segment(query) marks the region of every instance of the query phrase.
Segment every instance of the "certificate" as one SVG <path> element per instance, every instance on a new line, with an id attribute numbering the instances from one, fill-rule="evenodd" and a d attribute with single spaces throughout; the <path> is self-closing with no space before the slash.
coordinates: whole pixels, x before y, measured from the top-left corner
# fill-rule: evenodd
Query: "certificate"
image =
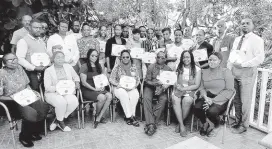
<path id="1" fill-rule="evenodd" d="M 100 52 L 105 53 L 106 42 L 104 41 L 99 41 L 100 45 Z"/>
<path id="2" fill-rule="evenodd" d="M 141 59 L 145 51 L 143 48 L 131 48 L 130 51 L 131 57 L 137 59 Z"/>
<path id="3" fill-rule="evenodd" d="M 230 53 L 229 60 L 231 63 L 235 63 L 235 62 L 240 64 L 244 62 L 245 61 L 244 58 L 245 56 L 246 58 L 245 53 L 246 52 L 239 50 L 234 50 Z"/>
<path id="4" fill-rule="evenodd" d="M 156 61 L 156 53 L 152 52 L 145 52 L 142 57 L 142 61 L 145 63 L 155 63 Z"/>
<path id="5" fill-rule="evenodd" d="M 182 51 L 183 53 L 183 48 L 181 47 L 174 46 L 170 47 L 167 51 L 168 57 L 173 58 L 180 58 Z"/>
<path id="6" fill-rule="evenodd" d="M 112 44 L 112 51 L 111 55 L 114 56 L 120 56 L 121 55 L 121 51 L 125 50 L 127 48 L 123 45 Z"/>
<path id="7" fill-rule="evenodd" d="M 50 60 L 49 56 L 45 53 L 35 53 L 31 55 L 31 63 L 36 66 L 44 66 L 42 67 L 47 66 L 50 64 Z"/>
<path id="8" fill-rule="evenodd" d="M 63 95 L 74 94 L 75 90 L 75 83 L 71 80 L 61 80 L 57 83 L 56 88 L 57 93 L 60 93 L 58 94 Z"/>
<path id="9" fill-rule="evenodd" d="M 206 48 L 204 49 L 198 49 L 194 51 L 193 50 L 194 59 L 196 62 L 208 60 L 207 49 Z"/>
<path id="10" fill-rule="evenodd" d="M 19 92 L 14 94 L 11 96 L 14 100 L 15 101 L 19 104 L 24 107 L 25 106 L 29 105 L 34 102 L 38 100 L 38 98 L 34 92 L 35 91 L 30 90 L 32 89 L 27 88 Z"/>
<path id="11" fill-rule="evenodd" d="M 158 79 L 165 85 L 174 85 L 177 81 L 177 76 L 176 72 L 172 71 L 161 71 L 159 76 L 157 76 L 157 80 Z"/>
<path id="12" fill-rule="evenodd" d="M 96 89 L 99 89 L 104 87 L 108 85 L 109 84 L 107 76 L 105 74 L 102 74 L 98 75 L 93 77 L 93 78 Z"/>
<path id="13" fill-rule="evenodd" d="M 133 89 L 136 85 L 136 79 L 134 77 L 126 76 L 122 75 L 120 79 L 119 85 L 123 88 L 129 89 Z"/>

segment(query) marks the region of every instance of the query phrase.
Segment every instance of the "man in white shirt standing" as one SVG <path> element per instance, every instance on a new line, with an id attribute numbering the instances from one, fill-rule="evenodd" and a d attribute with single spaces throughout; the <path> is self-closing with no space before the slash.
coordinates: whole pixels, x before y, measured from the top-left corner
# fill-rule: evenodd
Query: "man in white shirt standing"
<path id="1" fill-rule="evenodd" d="M 22 18 L 22 22 L 21 22 L 23 26 L 23 27 L 19 29 L 14 32 L 12 38 L 10 42 L 11 45 L 12 43 L 12 47 L 11 52 L 14 53 L 16 52 L 16 45 L 18 41 L 24 37 L 24 36 L 28 34 L 29 26 L 30 22 L 32 19 L 32 17 L 28 15 L 24 15 Z"/>
<path id="2" fill-rule="evenodd" d="M 252 95 L 254 83 L 257 75 L 257 68 L 264 60 L 264 40 L 260 37 L 252 32 L 254 28 L 253 20 L 247 17 L 241 21 L 241 27 L 243 35 L 236 38 L 233 44 L 233 47 L 229 59 L 228 67 L 231 68 L 233 74 L 235 78 L 235 84 L 236 94 L 233 102 L 235 107 L 236 122 L 232 125 L 233 131 L 231 132 L 240 134 L 247 131 L 247 129 L 249 126 L 249 118 L 250 110 L 252 99 Z"/>
<path id="3" fill-rule="evenodd" d="M 28 34 L 18 41 L 17 46 L 16 56 L 18 57 L 18 63 L 25 69 L 30 81 L 30 85 L 33 90 L 39 91 L 39 83 L 38 74 L 42 74 L 44 71 L 46 67 L 33 65 L 31 61 L 31 56 L 35 53 L 46 53 L 46 45 L 42 38 L 40 38 L 40 35 L 42 28 L 41 22 L 37 20 L 32 20 L 30 23 L 29 32 Z"/>
<path id="4" fill-rule="evenodd" d="M 79 51 L 77 45 L 76 40 L 73 35 L 71 36 L 67 35 L 68 29 L 68 22 L 64 20 L 61 20 L 59 23 L 59 32 L 54 34 L 50 36 L 47 42 L 47 50 L 51 58 L 52 56 L 52 47 L 56 45 L 61 45 L 63 48 L 63 52 L 65 55 L 65 62 L 70 64 L 70 65 L 74 67 L 77 63 L 79 59 Z"/>

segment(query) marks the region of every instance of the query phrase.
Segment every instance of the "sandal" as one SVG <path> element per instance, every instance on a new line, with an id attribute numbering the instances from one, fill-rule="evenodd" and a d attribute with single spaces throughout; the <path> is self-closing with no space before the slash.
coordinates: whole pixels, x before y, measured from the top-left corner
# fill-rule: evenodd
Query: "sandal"
<path id="1" fill-rule="evenodd" d="M 126 120 L 127 125 L 132 125 L 133 123 L 132 124 L 132 119 L 130 118 L 124 118 L 125 122 Z"/>
<path id="2" fill-rule="evenodd" d="M 156 131 L 156 125 L 155 124 L 151 124 L 148 126 L 148 130 L 147 134 L 148 136 L 152 136 Z"/>
<path id="3" fill-rule="evenodd" d="M 133 126 L 138 127 L 140 126 L 139 122 L 137 121 L 135 117 L 133 117 L 131 118 L 132 124 Z"/>

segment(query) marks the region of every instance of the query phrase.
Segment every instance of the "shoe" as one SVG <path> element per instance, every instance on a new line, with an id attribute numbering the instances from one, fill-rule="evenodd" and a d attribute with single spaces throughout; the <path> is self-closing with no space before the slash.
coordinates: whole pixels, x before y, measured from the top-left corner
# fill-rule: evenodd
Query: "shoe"
<path id="1" fill-rule="evenodd" d="M 155 124 L 151 124 L 148 126 L 148 130 L 146 134 L 149 136 L 151 136 L 155 133 L 157 128 Z"/>
<path id="2" fill-rule="evenodd" d="M 29 148 L 34 146 L 33 142 L 29 139 L 26 139 L 24 136 L 23 138 L 20 132 L 19 139 L 20 143 L 25 147 L 28 147 Z"/>
<path id="3" fill-rule="evenodd" d="M 57 126 L 56 121 L 56 117 L 50 125 L 49 131 L 50 130 L 51 131 L 55 130 Z"/>
<path id="4" fill-rule="evenodd" d="M 247 131 L 247 128 L 243 126 L 239 126 L 238 128 L 232 130 L 232 133 L 237 134 L 241 134 Z"/>
<path id="5" fill-rule="evenodd" d="M 100 122 L 95 119 L 97 119 L 97 115 L 94 115 L 94 122 L 93 127 L 96 128 L 97 128 L 97 127 L 99 123 Z"/>
<path id="6" fill-rule="evenodd" d="M 131 121 L 133 126 L 138 127 L 141 125 L 139 123 L 134 116 L 132 118 L 131 116 Z"/>
<path id="7" fill-rule="evenodd" d="M 57 125 L 57 127 L 61 129 L 63 132 L 67 132 L 71 131 L 71 128 L 67 126 L 66 127 L 63 121 L 60 121 Z"/>
<path id="8" fill-rule="evenodd" d="M 104 117 L 102 117 L 99 122 L 99 123 L 103 123 L 104 124 L 108 122 Z"/>
<path id="9" fill-rule="evenodd" d="M 32 141 L 38 141 L 42 139 L 42 137 L 40 135 L 36 134 L 37 135 L 32 135 L 31 138 Z"/>
<path id="10" fill-rule="evenodd" d="M 239 123 L 235 122 L 231 124 L 231 128 L 237 129 L 240 125 Z"/>
<path id="11" fill-rule="evenodd" d="M 206 136 L 207 135 L 207 131 L 209 129 L 210 126 L 209 126 L 209 123 L 207 123 L 207 128 L 205 129 L 205 127 L 204 126 L 200 129 L 200 134 L 201 136 Z M 205 124 L 204 125 L 205 125 Z"/>

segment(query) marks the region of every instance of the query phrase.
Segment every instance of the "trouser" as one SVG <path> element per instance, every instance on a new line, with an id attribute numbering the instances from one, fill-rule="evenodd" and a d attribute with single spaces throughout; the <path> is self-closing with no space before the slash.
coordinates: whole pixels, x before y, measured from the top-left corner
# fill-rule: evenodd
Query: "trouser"
<path id="1" fill-rule="evenodd" d="M 41 72 L 40 81 L 38 77 L 38 72 L 36 71 L 26 71 L 26 73 L 29 78 L 30 82 L 29 84 L 32 89 L 38 92 L 39 92 L 39 86 L 40 82 L 44 81 L 43 80 L 44 72 Z"/>
<path id="2" fill-rule="evenodd" d="M 56 93 L 47 93 L 46 92 L 45 97 L 46 102 L 53 106 L 55 108 L 56 118 L 59 121 L 63 121 L 64 118 L 66 118 L 78 107 L 79 103 L 77 97 L 74 95 L 66 95 L 62 96 Z"/>
<path id="3" fill-rule="evenodd" d="M 234 98 L 233 102 L 235 109 L 236 122 L 240 125 L 244 126 L 245 127 L 249 127 L 249 119 L 250 111 L 252 100 L 252 95 L 254 84 L 256 77 L 257 73 L 257 69 L 255 68 L 248 68 L 238 69 L 234 67 L 232 70 L 233 73 L 235 77 L 234 86 L 236 90 L 236 94 Z"/>
<path id="4" fill-rule="evenodd" d="M 220 125 L 219 124 L 219 115 L 224 113 L 225 112 L 227 108 L 228 102 L 225 103 L 221 105 L 213 103 L 206 111 L 203 108 L 204 103 L 205 105 L 205 100 L 204 98 L 201 98 L 197 99 L 193 109 L 195 116 L 199 118 L 202 124 L 206 123 L 206 118 L 207 118 L 216 126 Z M 207 96 L 211 98 L 214 98 L 216 96 L 209 92 L 207 92 Z"/>
<path id="5" fill-rule="evenodd" d="M 152 104 L 154 93 L 156 88 L 152 86 L 148 85 L 147 84 L 145 88 L 144 89 L 143 102 L 144 108 L 144 112 L 146 121 L 146 125 L 147 124 L 157 123 L 160 119 L 161 115 L 165 108 L 165 105 L 167 101 L 167 96 L 166 92 L 164 92 L 157 96 L 158 98 L 158 102 L 157 104 L 153 106 L 153 102 Z"/>
<path id="6" fill-rule="evenodd" d="M 39 134 L 43 131 L 44 125 L 44 119 L 45 119 L 49 109 L 49 106 L 45 103 L 40 100 L 37 101 L 27 106 L 23 107 L 19 105 L 18 107 L 22 117 L 22 124 L 20 137 L 22 137 L 26 139 L 28 139 L 34 134 Z"/>
<path id="7" fill-rule="evenodd" d="M 139 93 L 137 89 L 135 89 L 128 91 L 122 88 L 114 88 L 114 95 L 119 99 L 124 111 L 126 118 L 131 118 L 129 117 L 135 116 L 136 108 L 139 98 Z"/>

